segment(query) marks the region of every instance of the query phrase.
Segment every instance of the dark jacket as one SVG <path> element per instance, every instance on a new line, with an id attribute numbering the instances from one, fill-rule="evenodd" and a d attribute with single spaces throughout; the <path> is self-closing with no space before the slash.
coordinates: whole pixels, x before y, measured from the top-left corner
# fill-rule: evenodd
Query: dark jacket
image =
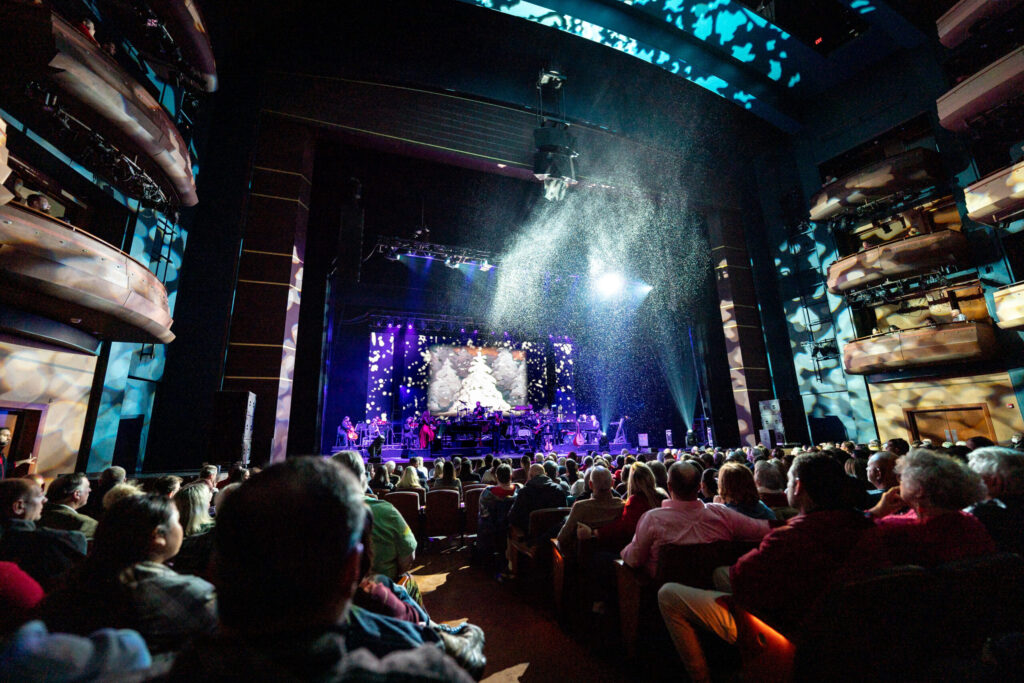
<path id="1" fill-rule="evenodd" d="M 53 590 L 67 572 L 86 556 L 87 542 L 85 536 L 80 532 L 59 530 L 37 527 L 34 522 L 11 519 L 0 530 L 0 561 L 14 562 L 39 583 L 48 592 Z"/>
<path id="2" fill-rule="evenodd" d="M 67 531 L 77 531 L 83 533 L 87 539 L 92 539 L 98 524 L 96 520 L 91 517 L 80 513 L 66 505 L 55 503 L 46 503 L 39 521 L 38 526 Z"/>
<path id="3" fill-rule="evenodd" d="M 533 511 L 548 508 L 562 507 L 566 505 L 567 498 L 564 490 L 545 475 L 538 475 L 527 482 L 517 495 L 508 516 L 509 524 L 524 531 L 528 531 L 530 515 Z"/>

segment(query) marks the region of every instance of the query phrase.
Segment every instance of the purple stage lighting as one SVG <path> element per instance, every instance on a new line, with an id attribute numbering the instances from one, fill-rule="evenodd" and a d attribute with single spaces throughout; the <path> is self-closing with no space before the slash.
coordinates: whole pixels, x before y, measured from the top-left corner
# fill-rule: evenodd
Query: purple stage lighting
<path id="1" fill-rule="evenodd" d="M 413 329 L 413 324 L 409 323 L 407 327 L 409 328 L 407 329 Z"/>
<path id="2" fill-rule="evenodd" d="M 474 335 L 478 334 L 478 330 L 474 329 L 473 333 Z"/>
<path id="3" fill-rule="evenodd" d="M 466 332 L 465 328 L 461 328 L 460 332 L 464 334 Z"/>

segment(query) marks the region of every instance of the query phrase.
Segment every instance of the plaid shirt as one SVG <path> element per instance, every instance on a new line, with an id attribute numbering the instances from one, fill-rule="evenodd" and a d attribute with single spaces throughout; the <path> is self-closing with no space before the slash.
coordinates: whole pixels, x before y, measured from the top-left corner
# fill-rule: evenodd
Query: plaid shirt
<path id="1" fill-rule="evenodd" d="M 151 650 L 157 652 L 180 649 L 190 635 L 215 633 L 217 626 L 216 601 L 214 586 L 199 577 L 178 574 L 163 564 L 144 562 L 135 565 L 121 574 L 121 580 L 131 593 L 134 628 L 144 636 Z"/>

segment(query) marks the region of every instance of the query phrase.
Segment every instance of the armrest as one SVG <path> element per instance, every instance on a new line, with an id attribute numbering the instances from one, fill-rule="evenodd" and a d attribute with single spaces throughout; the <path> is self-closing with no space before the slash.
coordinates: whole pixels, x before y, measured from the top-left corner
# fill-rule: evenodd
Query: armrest
<path id="1" fill-rule="evenodd" d="M 641 595 L 644 588 L 650 581 L 642 569 L 635 569 L 626 564 L 622 559 L 615 560 L 618 591 L 621 636 L 629 658 L 635 657 L 637 645 L 640 619 Z"/>

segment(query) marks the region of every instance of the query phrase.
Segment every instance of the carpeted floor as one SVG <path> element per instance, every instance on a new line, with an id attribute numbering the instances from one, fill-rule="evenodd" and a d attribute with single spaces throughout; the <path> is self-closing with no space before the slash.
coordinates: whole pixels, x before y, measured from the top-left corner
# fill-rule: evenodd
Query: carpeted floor
<path id="1" fill-rule="evenodd" d="M 487 638 L 485 649 L 488 664 L 484 681 L 488 683 L 531 683 L 584 680 L 609 683 L 642 680 L 678 680 L 685 677 L 673 651 L 666 652 L 666 662 L 642 673 L 630 670 L 616 655 L 615 624 L 599 618 L 589 619 L 569 634 L 557 623 L 548 585 L 524 578 L 512 583 L 499 583 L 487 571 L 471 565 L 469 548 L 449 549 L 443 541 L 433 541 L 418 553 L 418 566 L 413 572 L 423 594 L 426 609 L 435 620 L 449 623 L 467 620 L 483 628 Z"/>

